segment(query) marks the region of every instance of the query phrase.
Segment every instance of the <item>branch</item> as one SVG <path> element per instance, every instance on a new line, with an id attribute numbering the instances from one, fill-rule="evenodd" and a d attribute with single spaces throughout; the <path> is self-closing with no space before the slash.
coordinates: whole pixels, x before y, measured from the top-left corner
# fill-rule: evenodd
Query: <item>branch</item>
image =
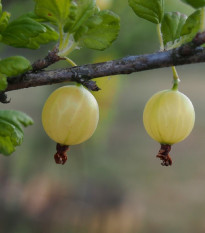
<path id="1" fill-rule="evenodd" d="M 59 55 L 58 57 L 58 49 L 59 48 L 55 47 L 54 48 L 51 52 L 50 50 L 48 54 L 45 58 L 37 60 L 37 61 L 32 64 L 32 72 L 36 72 L 40 70 L 44 69 L 57 62 L 61 60 L 65 60 L 65 59 L 60 57 Z"/>
<path id="2" fill-rule="evenodd" d="M 19 77 L 8 78 L 8 88 L 5 90 L 8 91 L 15 90 L 25 88 L 59 83 L 63 82 L 68 81 L 81 83 L 87 87 L 92 90 L 99 90 L 96 85 L 91 79 L 100 77 L 123 74 L 130 74 L 130 73 L 166 67 L 205 62 L 205 48 L 199 47 L 201 45 L 205 43 L 205 32 L 201 33 L 198 33 L 192 41 L 178 48 L 172 50 L 142 55 L 123 57 L 125 58 L 100 63 L 83 65 L 70 68 L 59 69 L 48 71 L 43 71 L 41 70 L 37 72 L 31 71 Z"/>

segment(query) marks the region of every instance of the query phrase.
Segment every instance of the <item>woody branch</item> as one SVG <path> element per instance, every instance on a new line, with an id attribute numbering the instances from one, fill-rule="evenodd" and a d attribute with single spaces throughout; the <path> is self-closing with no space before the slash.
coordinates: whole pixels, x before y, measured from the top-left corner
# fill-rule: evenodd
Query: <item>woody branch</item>
<path id="1" fill-rule="evenodd" d="M 45 71 L 43 69 L 48 66 L 60 60 L 62 60 L 54 53 L 50 53 L 53 57 L 48 58 L 49 55 L 44 59 L 38 61 L 33 64 L 33 70 L 26 73 L 20 76 L 8 78 L 8 87 L 5 92 L 19 89 L 39 86 L 71 81 L 81 83 L 89 88 L 96 91 L 100 89 L 96 85 L 91 79 L 96 78 L 107 76 L 123 74 L 130 74 L 130 73 L 143 71 L 166 67 L 175 66 L 205 62 L 205 48 L 199 46 L 205 43 L 205 32 L 201 33 L 198 33 L 192 41 L 178 48 L 166 51 L 158 52 L 150 54 L 140 55 L 134 55 L 125 57 L 117 60 L 113 60 L 101 63 L 89 64 L 67 68 Z"/>

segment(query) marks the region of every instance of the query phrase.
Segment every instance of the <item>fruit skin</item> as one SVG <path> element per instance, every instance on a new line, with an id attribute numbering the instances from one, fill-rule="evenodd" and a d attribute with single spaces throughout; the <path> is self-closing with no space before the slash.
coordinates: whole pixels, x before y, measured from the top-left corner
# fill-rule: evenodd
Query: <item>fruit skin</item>
<path id="1" fill-rule="evenodd" d="M 85 141 L 90 138 L 93 134 L 97 126 L 99 118 L 99 110 L 97 102 L 93 95 L 86 89 L 81 85 L 80 86 L 74 85 L 70 85 L 59 88 L 52 93 L 48 98 L 43 108 L 42 115 L 42 121 L 43 127 L 48 136 L 53 140 L 60 144 L 65 145 L 73 145 L 81 143 Z"/>
<path id="2" fill-rule="evenodd" d="M 145 128 L 147 132 L 153 139 L 157 141 L 161 144 L 167 145 L 171 145 L 179 142 L 185 139 L 189 135 L 193 128 L 195 120 L 195 115 L 194 108 L 189 98 L 179 91 L 170 89 L 171 90 L 164 90 L 157 93 L 152 96 L 148 101 L 145 107 L 143 115 L 143 120 Z"/>
<path id="3" fill-rule="evenodd" d="M 98 7 L 102 10 L 109 9 L 110 8 L 112 4 L 112 0 L 96 0 L 96 3 Z"/>

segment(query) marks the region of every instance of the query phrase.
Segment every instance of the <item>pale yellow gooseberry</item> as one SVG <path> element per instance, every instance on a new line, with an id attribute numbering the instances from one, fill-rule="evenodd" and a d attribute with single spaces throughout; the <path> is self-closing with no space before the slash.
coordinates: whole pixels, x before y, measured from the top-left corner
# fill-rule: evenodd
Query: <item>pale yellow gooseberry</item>
<path id="1" fill-rule="evenodd" d="M 167 144 L 171 145 L 179 142 L 185 139 L 189 135 L 193 128 L 195 119 L 195 115 L 194 108 L 189 98 L 182 93 L 176 90 L 165 90 L 155 94 L 150 98 L 145 107 L 143 115 L 143 120 L 145 128 L 148 134 L 155 140 L 162 144 Z"/>
<path id="2" fill-rule="evenodd" d="M 98 7 L 102 10 L 109 9 L 111 7 L 113 0 L 96 0 L 96 3 Z"/>
<path id="3" fill-rule="evenodd" d="M 86 89 L 81 85 L 70 85 L 59 88 L 52 93 L 48 98 L 43 108 L 42 115 L 42 123 L 45 131 L 50 138 L 56 142 L 62 145 L 73 145 L 81 143 L 85 141 L 90 138 L 93 134 L 97 126 L 99 117 L 99 110 L 97 102 L 93 95 Z"/>
<path id="4" fill-rule="evenodd" d="M 169 151 L 171 150 L 171 145 L 179 142 L 185 139 L 189 135 L 193 128 L 195 120 L 195 112 L 192 103 L 188 97 L 182 93 L 177 90 L 170 89 L 161 91 L 153 95 L 148 101 L 146 105 L 144 110 L 143 117 L 144 126 L 148 134 L 155 140 L 161 144 L 161 148 L 157 156 L 163 161 L 162 165 L 167 166 L 171 165 L 172 161 L 169 155 Z"/>

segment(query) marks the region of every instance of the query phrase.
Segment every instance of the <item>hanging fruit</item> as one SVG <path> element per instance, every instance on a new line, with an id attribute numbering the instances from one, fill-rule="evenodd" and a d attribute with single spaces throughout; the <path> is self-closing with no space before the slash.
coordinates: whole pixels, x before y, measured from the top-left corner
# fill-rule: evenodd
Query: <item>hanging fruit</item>
<path id="1" fill-rule="evenodd" d="M 86 89 L 81 85 L 71 85 L 59 88 L 52 93 L 48 98 L 43 108 L 42 115 L 42 123 L 45 131 L 49 137 L 57 143 L 57 154 L 55 155 L 55 159 L 57 163 L 64 164 L 67 158 L 64 153 L 70 145 L 74 145 L 79 144 L 89 139 L 93 134 L 97 126 L 98 121 L 99 117 L 99 110 L 97 102 L 93 95 Z"/>
<path id="2" fill-rule="evenodd" d="M 148 134 L 155 140 L 161 144 L 161 148 L 157 156 L 162 160 L 162 166 L 168 166 L 172 164 L 172 160 L 169 154 L 172 145 L 181 141 L 185 139 L 189 135 L 193 128 L 195 119 L 195 114 L 193 105 L 189 98 L 185 95 L 177 90 L 172 89 L 161 91 L 153 95 L 148 101 L 145 107 L 143 115 L 143 120 L 145 128 Z"/>

